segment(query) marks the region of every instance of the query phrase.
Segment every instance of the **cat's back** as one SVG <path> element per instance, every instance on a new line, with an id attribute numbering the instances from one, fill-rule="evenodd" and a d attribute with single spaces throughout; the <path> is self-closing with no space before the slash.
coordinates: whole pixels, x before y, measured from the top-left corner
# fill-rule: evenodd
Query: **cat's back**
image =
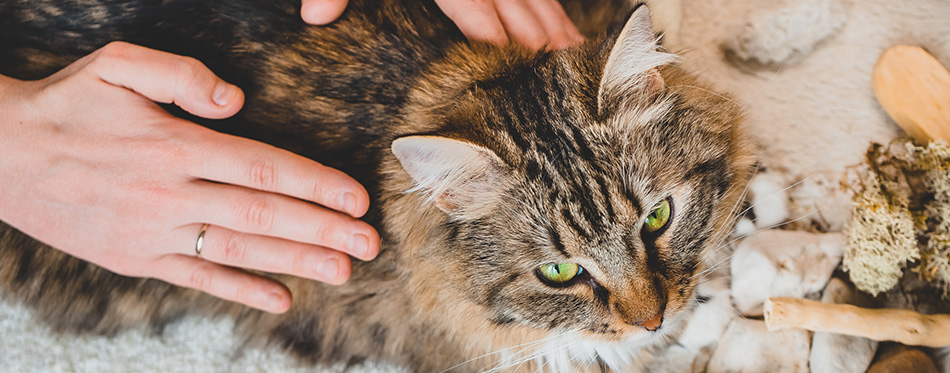
<path id="1" fill-rule="evenodd" d="M 461 37 L 432 1 L 352 0 L 339 20 L 325 26 L 306 25 L 300 17 L 300 2 L 293 0 L 262 1 L 244 0 L 70 0 L 66 1 L 44 0 L 31 1 L 15 0 L 0 3 L 0 15 L 5 18 L 0 27 L 0 53 L 6 58 L 0 62 L 3 73 L 24 79 L 42 78 L 60 68 L 63 61 L 67 63 L 112 41 L 121 40 L 168 52 L 194 57 L 209 64 L 234 69 L 264 67 L 247 60 L 288 57 L 276 55 L 281 50 L 296 50 L 317 71 L 349 67 L 348 74 L 360 73 L 354 68 L 373 67 L 408 73 L 439 55 L 439 50 Z M 45 62 L 39 54 L 56 55 L 59 62 Z M 34 62 L 27 67 L 25 61 Z M 390 85 L 400 81 L 387 81 Z"/>

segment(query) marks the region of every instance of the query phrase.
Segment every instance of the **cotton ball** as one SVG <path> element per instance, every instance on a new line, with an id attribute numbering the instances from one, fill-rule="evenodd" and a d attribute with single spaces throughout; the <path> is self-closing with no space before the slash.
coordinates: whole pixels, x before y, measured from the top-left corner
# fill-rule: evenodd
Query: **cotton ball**
<path id="1" fill-rule="evenodd" d="M 843 250 L 847 241 L 845 235 L 837 233 L 818 234 L 812 236 L 817 238 L 817 242 L 812 243 L 803 247 L 803 264 L 812 267 L 803 271 L 802 286 L 806 294 L 821 291 L 827 284 L 831 275 L 840 262 L 843 256 Z"/>
<path id="2" fill-rule="evenodd" d="M 756 320 L 737 318 L 732 321 L 717 347 L 707 367 L 708 373 L 731 372 L 808 372 L 809 336 L 808 331 L 800 329 L 793 329 L 769 332 L 763 320 Z"/>
<path id="3" fill-rule="evenodd" d="M 815 233 L 772 229 L 753 234 L 740 242 L 729 265 L 733 280 L 731 294 L 737 310 L 748 316 L 762 316 L 762 305 L 767 298 L 780 296 L 801 297 L 809 293 L 820 291 L 825 285 L 841 259 L 845 238 L 841 233 Z"/>
<path id="4" fill-rule="evenodd" d="M 732 277 L 731 295 L 737 310 L 744 315 L 756 315 L 761 313 L 761 304 L 769 297 L 771 283 L 777 274 L 777 268 L 770 258 L 750 245 L 740 244 L 736 250 L 730 264 Z"/>
<path id="5" fill-rule="evenodd" d="M 855 373 L 865 372 L 871 364 L 877 350 L 878 342 L 866 338 L 826 332 L 816 332 L 813 337 L 809 363 L 812 372 L 818 373 L 857 372 Z M 827 285 L 821 300 L 826 303 L 847 304 L 853 304 L 864 305 L 857 301 L 858 296 L 853 288 L 840 279 L 834 278 Z"/>
<path id="6" fill-rule="evenodd" d="M 698 298 L 703 300 L 696 309 L 686 328 L 678 341 L 680 345 L 696 350 L 709 346 L 717 342 L 732 319 L 738 316 L 732 306 L 729 294 L 730 289 L 725 279 L 715 279 L 699 285 L 697 289 Z"/>
<path id="7" fill-rule="evenodd" d="M 763 173 L 755 176 L 750 182 L 748 187 L 751 193 L 752 199 L 752 210 L 755 216 L 755 226 L 760 229 L 776 226 L 787 220 L 789 214 L 788 201 L 788 197 L 785 191 L 788 186 L 783 177 L 775 173 Z"/>
<path id="8" fill-rule="evenodd" d="M 756 227 L 754 222 L 750 219 L 746 217 L 743 217 L 738 220 L 734 232 L 735 235 L 740 237 L 750 235 L 756 231 Z"/>
<path id="9" fill-rule="evenodd" d="M 698 304 L 676 344 L 667 349 L 648 367 L 647 371 L 660 373 L 671 372 L 703 372 L 712 354 L 713 349 L 732 320 L 738 316 L 732 307 L 729 295 L 729 285 L 725 276 L 716 278 L 704 278 L 703 282 L 696 289 Z"/>
<path id="10" fill-rule="evenodd" d="M 850 193 L 842 190 L 838 172 L 833 176 L 828 173 L 816 173 L 806 177 L 797 185 L 788 191 L 790 206 L 789 212 L 791 217 L 809 216 L 813 221 L 817 221 L 828 231 L 840 231 L 844 229 L 845 223 L 849 220 L 853 204 Z"/>

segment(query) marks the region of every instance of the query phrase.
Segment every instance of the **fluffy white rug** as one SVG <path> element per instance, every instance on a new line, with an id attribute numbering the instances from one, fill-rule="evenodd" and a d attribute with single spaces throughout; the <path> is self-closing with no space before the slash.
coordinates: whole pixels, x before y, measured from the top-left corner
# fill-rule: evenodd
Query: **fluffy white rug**
<path id="1" fill-rule="evenodd" d="M 725 91 L 732 93 L 747 110 L 749 129 L 761 145 L 763 165 L 790 184 L 802 178 L 808 180 L 789 192 L 797 207 L 791 213 L 801 215 L 817 211 L 808 217 L 835 230 L 841 228 L 847 215 L 848 199 L 838 191 L 838 181 L 845 167 L 859 162 L 870 141 L 886 142 L 901 132 L 886 116 L 872 95 L 869 72 L 881 51 L 895 44 L 921 45 L 946 66 L 950 66 L 950 2 L 943 0 L 892 1 L 886 0 L 770 0 L 754 1 L 732 0 L 682 0 L 684 18 L 676 46 L 685 64 Z M 170 327 L 162 337 L 142 331 L 130 331 L 113 338 L 60 336 L 32 320 L 30 311 L 4 299 L 0 304 L 0 371 L 282 371 L 313 370 L 299 365 L 287 355 L 274 349 L 239 349 L 239 341 L 231 334 L 231 321 L 188 318 Z M 355 371 L 400 371 L 389 366 L 365 365 Z M 325 371 L 338 371 L 342 367 L 330 367 Z"/>

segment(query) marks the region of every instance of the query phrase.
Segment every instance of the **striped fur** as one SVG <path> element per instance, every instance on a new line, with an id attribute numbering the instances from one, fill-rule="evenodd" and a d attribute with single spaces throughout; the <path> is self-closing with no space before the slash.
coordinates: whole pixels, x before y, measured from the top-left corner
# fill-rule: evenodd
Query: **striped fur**
<path id="1" fill-rule="evenodd" d="M 558 52 L 538 52 L 468 43 L 431 2 L 353 0 L 342 19 L 328 28 L 305 27 L 298 22 L 297 1 L 264 2 L 225 0 L 108 1 L 30 1 L 1 3 L 0 73 L 23 78 L 42 77 L 111 40 L 122 40 L 196 57 L 247 91 L 247 108 L 234 118 L 211 127 L 275 144 L 342 170 L 364 183 L 375 198 L 367 220 L 378 227 L 384 239 L 381 255 L 373 262 L 355 263 L 349 283 L 335 287 L 297 278 L 279 277 L 295 293 L 294 307 L 285 315 L 265 314 L 152 280 L 121 277 L 63 254 L 0 224 L 0 283 L 4 296 L 20 299 L 59 330 L 107 333 L 147 324 L 156 330 L 187 313 L 233 317 L 250 342 L 278 343 L 310 362 L 385 360 L 420 371 L 547 370 L 632 370 L 676 337 L 689 317 L 702 256 L 732 229 L 731 212 L 749 175 L 753 151 L 742 134 L 740 109 L 724 96 L 712 92 L 675 65 L 650 64 L 645 68 L 610 69 L 609 55 L 622 60 L 656 53 L 652 44 L 614 54 L 628 10 L 621 2 L 568 2 L 565 6 L 590 38 L 580 47 Z M 534 268 L 548 262 L 576 262 L 586 271 L 571 286 L 551 287 L 538 280 Z M 642 222 L 657 202 L 668 198 L 674 206 L 670 226 L 652 235 L 641 233 Z M 635 325 L 662 311 L 664 325 L 653 333 Z"/>

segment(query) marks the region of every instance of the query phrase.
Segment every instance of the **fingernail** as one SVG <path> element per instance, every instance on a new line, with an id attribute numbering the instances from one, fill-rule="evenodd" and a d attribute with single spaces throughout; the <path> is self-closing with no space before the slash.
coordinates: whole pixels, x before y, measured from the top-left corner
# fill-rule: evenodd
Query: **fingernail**
<path id="1" fill-rule="evenodd" d="M 219 82 L 216 86 L 213 92 L 213 100 L 217 105 L 222 106 L 226 106 L 234 95 L 235 89 L 237 88 L 229 84 L 223 82 Z"/>
<path id="2" fill-rule="evenodd" d="M 271 290 L 258 293 L 257 300 L 265 305 L 264 309 L 265 308 L 269 312 L 280 312 L 284 311 L 284 296 L 280 291 L 276 290 Z"/>
<path id="3" fill-rule="evenodd" d="M 330 280 L 334 280 L 338 277 L 339 271 L 339 260 L 335 258 L 330 258 L 323 261 L 318 264 L 317 271 L 323 275 L 326 279 Z"/>
<path id="4" fill-rule="evenodd" d="M 275 291 L 268 294 L 268 301 L 272 309 L 276 311 L 282 311 L 284 308 L 284 298 L 282 294 Z"/>
<path id="5" fill-rule="evenodd" d="M 340 198 L 340 205 L 343 211 L 348 213 L 353 216 L 357 216 L 356 207 L 356 198 L 354 194 L 348 192 L 343 194 Z"/>
<path id="6" fill-rule="evenodd" d="M 364 234 L 358 233 L 351 236 L 348 247 L 351 253 L 360 258 L 366 258 L 369 250 L 369 238 Z"/>

